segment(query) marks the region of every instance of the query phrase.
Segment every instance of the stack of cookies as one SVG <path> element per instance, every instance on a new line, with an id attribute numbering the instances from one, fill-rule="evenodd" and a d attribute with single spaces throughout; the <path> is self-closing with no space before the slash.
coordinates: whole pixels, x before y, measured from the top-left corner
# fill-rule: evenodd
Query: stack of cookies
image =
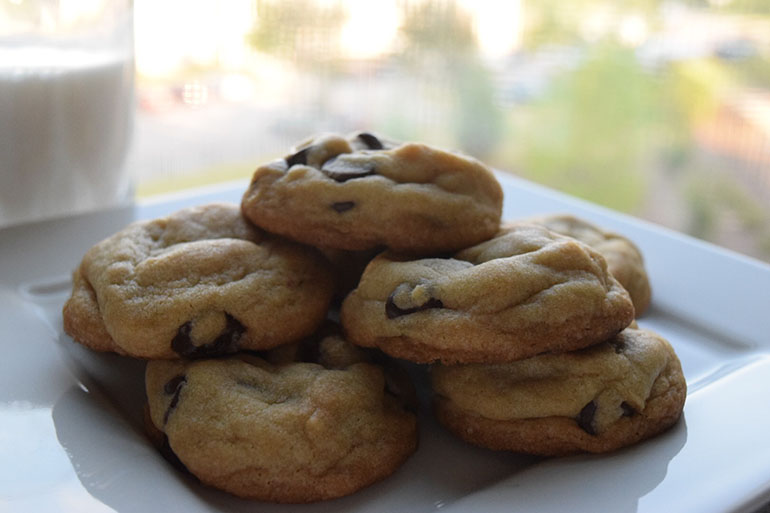
<path id="1" fill-rule="evenodd" d="M 415 143 L 400 144 L 368 133 L 346 135 L 322 134 L 299 145 L 286 157 L 258 168 L 239 205 L 211 204 L 182 210 L 165 218 L 133 224 L 90 249 L 74 275 L 73 293 L 63 310 L 65 332 L 87 347 L 146 360 L 147 430 L 159 447 L 203 482 L 243 497 L 280 502 L 312 502 L 349 494 L 393 473 L 417 448 L 416 395 L 398 360 L 408 360 L 431 373 L 434 409 L 440 422 L 462 439 L 488 448 L 547 455 L 608 451 L 642 440 L 672 426 L 682 413 L 686 389 L 679 362 L 668 341 L 637 327 L 634 318 L 649 305 L 650 291 L 640 252 L 628 239 L 566 215 L 501 223 L 503 193 L 491 170 L 475 159 Z"/>

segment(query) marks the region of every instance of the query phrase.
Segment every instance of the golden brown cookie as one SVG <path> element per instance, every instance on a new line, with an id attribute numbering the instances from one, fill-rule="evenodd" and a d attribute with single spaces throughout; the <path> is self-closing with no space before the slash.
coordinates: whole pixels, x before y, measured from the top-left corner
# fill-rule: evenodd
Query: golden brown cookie
<path id="1" fill-rule="evenodd" d="M 291 155 L 257 169 L 242 201 L 243 212 L 251 221 L 267 230 L 314 246 L 350 250 L 365 250 L 385 246 L 396 250 L 420 253 L 457 250 L 484 240 L 494 235 L 499 226 L 503 197 L 501 188 L 490 169 L 473 158 L 415 143 L 396 144 L 367 133 L 356 133 L 346 137 L 334 134 L 323 134 L 300 144 Z"/>
<path id="2" fill-rule="evenodd" d="M 240 349 L 265 349 L 301 338 L 313 332 L 325 318 L 334 287 L 328 262 L 315 250 L 265 233 L 244 220 L 237 205 L 211 204 L 182 210 L 165 218 L 137 222 L 94 246 L 85 255 L 73 279 L 73 292 L 63 309 L 64 331 L 77 341 L 93 349 L 144 358 L 202 357 L 230 353 Z"/>
<path id="3" fill-rule="evenodd" d="M 591 246 L 605 257 L 610 272 L 630 294 L 637 316 L 641 315 L 648 308 L 651 298 L 651 288 L 641 251 L 631 240 L 619 234 L 605 230 L 582 219 L 569 215 L 552 215 L 526 219 L 526 221 L 540 224 L 555 232 L 575 238 Z"/>
<path id="4" fill-rule="evenodd" d="M 146 384 L 151 422 L 150 431 L 159 442 L 158 430 L 165 433 L 168 447 L 189 471 L 205 483 L 245 498 L 276 502 L 306 503 L 348 495 L 393 473 L 417 449 L 416 415 L 407 411 L 403 399 L 391 393 L 386 372 L 380 366 L 368 362 L 366 354 L 335 335 L 325 336 L 312 351 L 303 344 L 274 350 L 263 358 L 251 355 L 240 355 L 216 360 L 174 361 L 150 361 L 147 366 Z M 316 363 L 302 362 L 310 354 Z"/>
<path id="5" fill-rule="evenodd" d="M 628 294 L 608 272 L 603 257 L 590 247 L 574 239 L 553 233 L 541 226 L 521 223 L 495 238 L 457 253 L 454 258 L 430 258 L 415 260 L 389 253 L 379 255 L 367 267 L 358 286 L 344 301 L 341 310 L 342 323 L 351 342 L 368 347 L 376 347 L 393 356 L 419 362 L 470 363 L 510 361 L 529 357 L 540 353 L 573 350 L 606 340 L 625 328 L 633 319 L 634 311 Z"/>
<path id="6" fill-rule="evenodd" d="M 535 356 L 529 359 L 504 364 L 443 366 L 437 363 L 431 370 L 435 399 L 435 411 L 441 423 L 462 439 L 487 448 L 543 455 L 561 455 L 579 452 L 607 452 L 646 439 L 671 427 L 681 415 L 686 395 L 686 384 L 679 360 L 669 342 L 651 331 L 628 328 L 609 341 L 579 351 Z"/>

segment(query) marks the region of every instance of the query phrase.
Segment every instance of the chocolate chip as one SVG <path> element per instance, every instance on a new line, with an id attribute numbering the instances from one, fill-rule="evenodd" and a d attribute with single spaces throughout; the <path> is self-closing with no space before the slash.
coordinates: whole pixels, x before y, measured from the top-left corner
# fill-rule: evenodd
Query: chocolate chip
<path id="1" fill-rule="evenodd" d="M 355 202 L 351 201 L 344 202 L 336 202 L 332 204 L 331 208 L 337 212 L 342 213 L 351 209 L 355 207 Z"/>
<path id="2" fill-rule="evenodd" d="M 360 132 L 357 137 L 370 149 L 375 150 L 380 150 L 384 148 L 383 144 L 377 137 L 370 133 L 364 132 Z"/>
<path id="3" fill-rule="evenodd" d="M 174 350 L 177 354 L 184 355 L 190 352 L 190 348 L 194 349 L 195 347 L 189 337 L 192 330 L 192 323 L 189 321 L 179 326 L 177 333 L 171 343 L 172 350 Z"/>
<path id="4" fill-rule="evenodd" d="M 585 405 L 580 412 L 576 420 L 580 428 L 590 435 L 596 435 L 596 432 L 593 423 L 597 407 L 595 401 L 591 401 Z"/>
<path id="5" fill-rule="evenodd" d="M 170 413 L 174 410 L 178 403 L 181 390 L 186 382 L 186 376 L 182 375 L 174 377 L 165 384 L 163 390 L 165 394 L 174 394 L 164 415 L 164 425 L 167 423 Z"/>
<path id="6" fill-rule="evenodd" d="M 321 172 L 330 178 L 338 182 L 344 182 L 351 179 L 360 178 L 374 174 L 374 163 L 367 161 L 349 160 L 344 157 L 335 156 L 325 162 L 321 168 Z"/>
<path id="7" fill-rule="evenodd" d="M 168 395 L 177 393 L 179 388 L 186 382 L 186 375 L 178 375 L 167 382 L 164 386 L 164 393 Z"/>
<path id="8" fill-rule="evenodd" d="M 440 299 L 431 298 L 422 305 L 410 308 L 404 309 L 397 306 L 394 301 L 394 294 L 391 294 L 387 300 L 385 308 L 387 319 L 393 319 L 402 316 L 411 314 L 419 311 L 436 308 L 443 308 L 443 304 Z"/>
<path id="9" fill-rule="evenodd" d="M 624 401 L 623 401 L 620 406 L 623 411 L 623 416 L 625 417 L 629 417 L 633 416 L 636 412 L 635 408 L 628 403 Z"/>
<path id="10" fill-rule="evenodd" d="M 306 165 L 307 163 L 307 155 L 311 147 L 307 147 L 285 158 L 288 168 L 299 164 Z"/>
<path id="11" fill-rule="evenodd" d="M 198 346 L 194 345 L 190 338 L 190 334 L 192 330 L 192 322 L 189 321 L 180 326 L 176 335 L 171 343 L 172 350 L 181 356 L 187 358 L 199 358 L 219 356 L 224 354 L 235 353 L 238 349 L 238 343 L 245 330 L 244 326 L 237 320 L 229 314 L 226 314 L 226 327 L 216 339 L 209 343 Z"/>

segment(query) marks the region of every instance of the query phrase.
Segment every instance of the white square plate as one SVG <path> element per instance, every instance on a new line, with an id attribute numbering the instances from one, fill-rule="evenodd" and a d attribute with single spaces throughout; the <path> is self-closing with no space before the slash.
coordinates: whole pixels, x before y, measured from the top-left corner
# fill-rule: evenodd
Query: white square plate
<path id="1" fill-rule="evenodd" d="M 570 212 L 627 235 L 643 249 L 653 288 L 653 305 L 639 322 L 669 339 L 681 358 L 689 389 L 683 420 L 669 432 L 641 444 L 604 456 L 582 456 L 547 460 L 484 450 L 461 443 L 435 424 L 426 408 L 421 415 L 421 435 L 419 451 L 392 477 L 350 497 L 308 506 L 281 506 L 244 501 L 200 485 L 165 463 L 142 435 L 143 363 L 117 356 L 91 353 L 71 341 L 61 329 L 61 307 L 70 292 L 70 274 L 88 247 L 135 219 L 159 217 L 186 206 L 214 201 L 239 202 L 245 182 L 134 207 L 0 230 L 0 331 L 4 345 L 0 379 L 0 511 L 260 511 L 264 512 L 389 511 L 615 511 L 659 512 L 664 511 L 749 511 L 770 500 L 770 411 L 767 398 L 770 388 L 770 266 L 500 173 L 506 196 L 504 219 L 547 213 Z"/>

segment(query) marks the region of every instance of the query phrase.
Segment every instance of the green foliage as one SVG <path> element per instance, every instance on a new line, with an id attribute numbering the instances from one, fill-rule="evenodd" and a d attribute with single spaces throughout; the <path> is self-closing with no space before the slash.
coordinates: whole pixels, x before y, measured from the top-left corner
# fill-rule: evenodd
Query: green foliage
<path id="1" fill-rule="evenodd" d="M 434 52 L 449 56 L 474 52 L 476 44 L 473 29 L 469 18 L 457 5 L 454 0 L 428 0 L 424 2 L 414 3 L 406 2 L 402 4 L 402 12 L 404 21 L 401 27 L 401 32 L 406 42 L 405 52 L 407 55 Z"/>
<path id="2" fill-rule="evenodd" d="M 483 159 L 491 153 L 502 137 L 502 112 L 495 100 L 495 88 L 491 74 L 479 57 L 474 33 L 468 17 L 454 0 L 430 0 L 423 3 L 404 5 L 404 21 L 401 30 L 405 42 L 404 63 L 408 66 L 426 82 L 439 85 L 448 92 L 446 108 L 452 112 L 452 128 L 457 145 L 464 151 Z"/>
<path id="3" fill-rule="evenodd" d="M 669 185 L 677 190 L 689 210 L 689 232 L 703 238 L 714 238 L 722 228 L 721 217 L 728 212 L 757 242 L 758 247 L 770 241 L 767 212 L 734 184 L 698 181 L 715 170 L 704 169 L 694 135 L 701 124 L 712 122 L 725 97 L 736 87 L 770 88 L 770 68 L 762 52 L 734 59 L 709 57 L 678 60 L 652 68 L 642 66 L 634 49 L 621 45 L 619 24 L 630 17 L 641 20 L 651 34 L 662 24 L 665 0 L 628 0 L 620 3 L 609 0 L 523 0 L 522 52 L 530 53 L 552 45 L 565 45 L 583 56 L 571 67 L 543 77 L 544 88 L 528 103 L 505 106 L 499 101 L 496 79 L 480 56 L 471 19 L 456 0 L 405 1 L 398 4 L 401 11 L 400 46 L 386 66 L 396 76 L 389 107 L 370 121 L 371 127 L 403 140 L 420 140 L 457 147 L 498 167 L 513 170 L 533 180 L 621 211 L 637 212 L 646 200 L 649 175 L 659 173 Z M 307 0 L 257 0 L 258 20 L 249 39 L 256 49 L 295 63 L 300 70 L 317 78 L 317 118 L 324 118 L 325 93 L 341 75 L 330 76 L 341 54 L 338 36 L 346 17 L 342 3 Z M 689 0 L 681 3 L 687 8 L 717 16 L 725 14 L 755 23 L 770 12 L 770 0 L 732 0 L 723 4 L 702 0 Z M 594 21 L 600 28 L 591 33 Z"/>
<path id="4" fill-rule="evenodd" d="M 734 62 L 725 63 L 724 66 L 727 72 L 732 73 L 737 82 L 744 84 L 749 87 L 770 89 L 770 63 L 768 57 L 761 55 L 756 55 L 749 58 L 741 59 Z"/>
<path id="5" fill-rule="evenodd" d="M 766 0 L 730 0 L 725 2 L 721 9 L 727 12 L 735 12 L 743 14 L 758 15 L 766 15 L 770 14 L 770 3 Z"/>
<path id="6" fill-rule="evenodd" d="M 523 39 L 525 47 L 532 49 L 547 44 L 572 45 L 584 43 L 584 27 L 581 25 L 593 15 L 601 14 L 611 20 L 617 21 L 625 15 L 632 13 L 643 17 L 652 26 L 657 25 L 662 0 L 625 0 L 621 2 L 610 0 L 571 0 L 567 2 L 560 0 L 538 0 L 534 1 L 526 1 L 524 11 L 525 18 Z"/>
<path id="7" fill-rule="evenodd" d="M 705 179 L 699 172 L 697 177 L 691 177 L 688 185 L 686 189 L 684 198 L 688 205 L 690 217 L 687 224 L 686 229 L 688 233 L 696 237 L 706 240 L 713 239 L 717 229 L 718 221 L 718 210 L 714 201 L 714 184 L 713 180 Z"/>
<path id="8" fill-rule="evenodd" d="M 687 130 L 698 123 L 712 118 L 719 108 L 723 92 L 730 86 L 731 80 L 723 63 L 711 58 L 693 59 L 673 64 L 663 72 L 663 86 L 667 96 L 667 108 L 674 114 L 665 121 L 670 122 L 674 121 L 671 117 L 678 117 L 684 125 L 677 128 Z"/>
<path id="9" fill-rule="evenodd" d="M 248 42 L 260 51 L 298 62 L 304 66 L 311 66 L 338 58 L 340 50 L 338 44 L 340 30 L 346 19 L 345 9 L 340 2 L 334 2 L 327 5 L 320 5 L 313 0 L 257 0 L 257 22 L 248 37 Z"/>
<path id="10" fill-rule="evenodd" d="M 516 143 L 520 146 L 520 167 L 523 174 L 535 180 L 620 210 L 631 211 L 638 205 L 644 194 L 644 172 L 646 148 L 657 120 L 660 92 L 658 83 L 643 71 L 630 51 L 613 45 L 605 45 L 596 48 L 580 67 L 557 78 L 545 96 L 529 107 L 529 124 L 521 128 Z"/>
<path id="11" fill-rule="evenodd" d="M 703 239 L 716 241 L 723 220 L 728 216 L 735 219 L 740 230 L 754 242 L 758 253 L 765 258 L 770 257 L 770 219 L 767 214 L 766 206 L 761 204 L 721 169 L 705 167 L 690 168 L 685 190 L 684 198 L 688 205 L 690 218 L 686 229 L 688 233 Z"/>
<path id="12" fill-rule="evenodd" d="M 692 132 L 697 125 L 714 116 L 724 92 L 732 82 L 723 64 L 715 59 L 690 60 L 672 64 L 652 72 L 643 68 L 632 50 L 611 42 L 586 47 L 588 52 L 578 67 L 555 78 L 544 95 L 532 104 L 520 108 L 526 113 L 517 115 L 516 132 L 511 141 L 518 149 L 508 154 L 516 169 L 529 178 L 615 209 L 632 212 L 639 206 L 646 195 L 646 178 L 655 165 L 674 170 L 687 165 L 693 151 Z M 690 202 L 696 222 L 692 229 L 706 233 L 712 223 L 708 205 Z"/>
<path id="13" fill-rule="evenodd" d="M 461 149 L 478 158 L 486 160 L 502 139 L 503 115 L 500 107 L 495 100 L 495 88 L 489 72 L 478 59 L 465 59 L 464 64 L 452 74 L 455 96 L 455 104 L 453 125 L 456 137 Z"/>

